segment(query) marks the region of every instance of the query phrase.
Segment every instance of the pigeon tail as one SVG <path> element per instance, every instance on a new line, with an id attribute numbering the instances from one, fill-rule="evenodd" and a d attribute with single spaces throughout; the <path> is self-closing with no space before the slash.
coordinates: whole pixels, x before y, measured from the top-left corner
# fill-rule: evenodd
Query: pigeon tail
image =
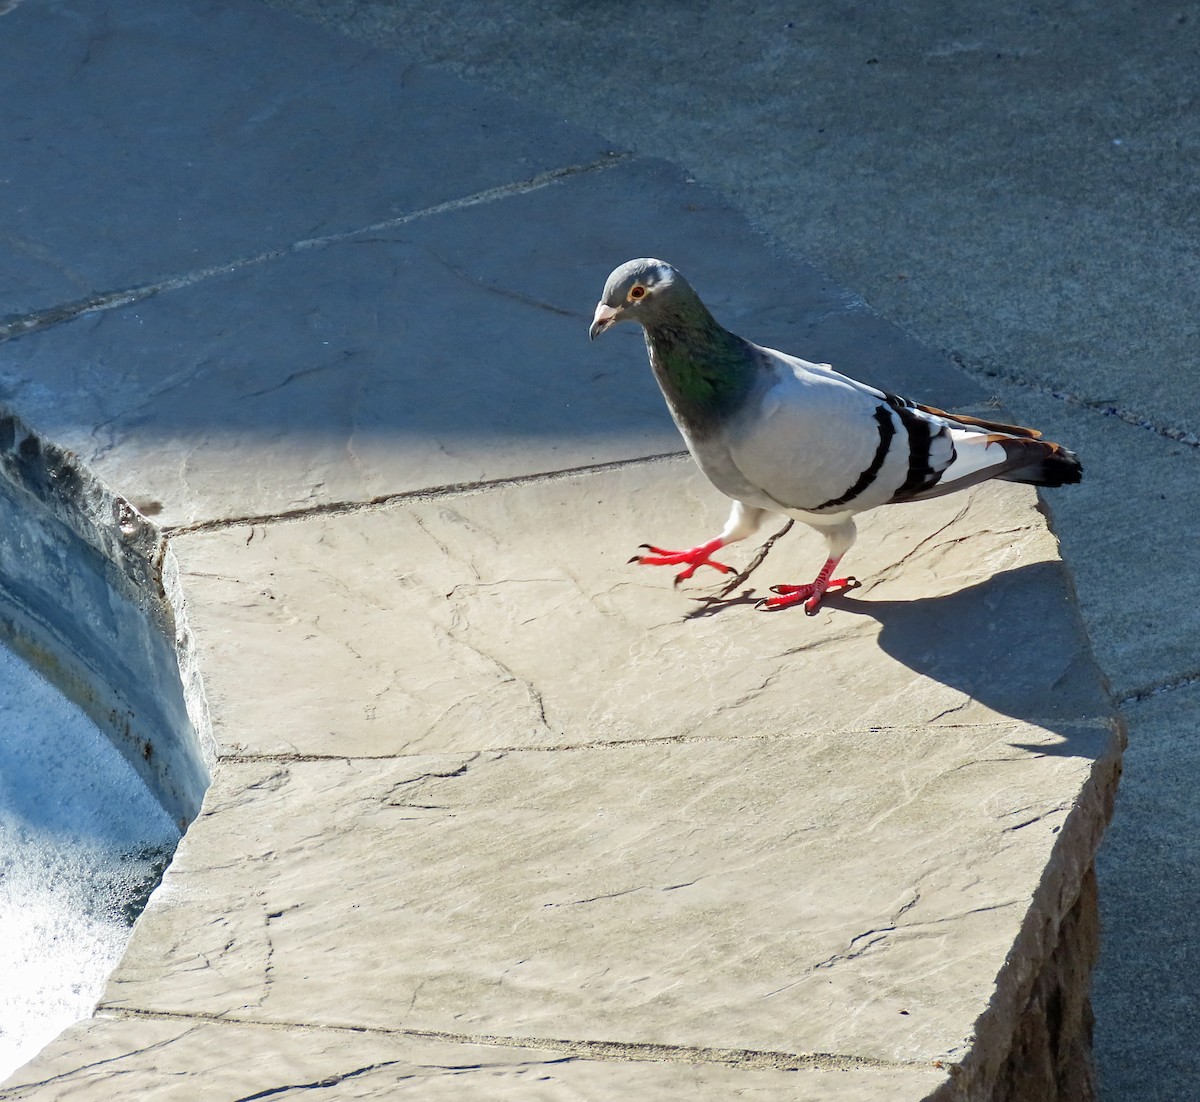
<path id="1" fill-rule="evenodd" d="M 1031 462 L 1014 468 L 996 476 L 1001 480 L 1046 487 L 1054 487 L 1080 483 L 1082 478 L 1082 465 L 1076 454 L 1058 444 L 1040 441 L 1015 441 L 1011 443 L 1006 440 L 1004 444 L 1006 452 L 1029 452 Z M 1018 443 L 1025 444 L 1020 449 L 1012 446 Z"/>
<path id="2" fill-rule="evenodd" d="M 911 478 L 892 497 L 889 503 L 922 500 L 946 495 L 992 479 L 1050 487 L 1081 482 L 1082 468 L 1076 455 L 1059 444 L 1039 439 L 1036 430 L 1022 430 L 1026 435 L 1014 435 L 1004 432 L 983 430 L 991 424 L 957 419 L 947 421 L 943 430 L 935 438 L 948 437 L 952 449 L 950 461 L 939 469 L 932 469 L 914 485 Z"/>
<path id="3" fill-rule="evenodd" d="M 1042 433 L 1036 429 L 946 412 L 935 407 L 915 404 L 915 408 L 942 418 L 953 424 L 987 432 L 987 443 L 999 443 L 1004 447 L 1008 460 L 1005 465 L 1009 469 L 991 476 L 1002 480 L 1049 487 L 1055 487 L 1082 482 L 1082 466 L 1077 456 L 1061 445 L 1042 439 Z"/>

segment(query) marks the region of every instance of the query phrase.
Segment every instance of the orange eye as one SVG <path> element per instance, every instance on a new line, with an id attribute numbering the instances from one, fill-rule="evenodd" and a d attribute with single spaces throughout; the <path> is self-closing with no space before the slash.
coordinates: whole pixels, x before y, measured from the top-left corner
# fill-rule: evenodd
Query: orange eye
<path id="1" fill-rule="evenodd" d="M 629 299 L 636 300 L 643 298 L 646 293 L 646 289 L 640 285 L 636 285 L 629 291 Z"/>

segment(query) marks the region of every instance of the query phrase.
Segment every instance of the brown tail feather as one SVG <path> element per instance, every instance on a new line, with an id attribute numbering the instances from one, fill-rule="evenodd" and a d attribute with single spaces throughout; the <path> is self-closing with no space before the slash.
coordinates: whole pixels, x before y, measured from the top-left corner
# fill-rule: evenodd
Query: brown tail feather
<path id="1" fill-rule="evenodd" d="M 1035 440 L 1041 438 L 1042 434 L 1039 430 L 976 418 L 962 414 L 949 413 L 931 406 L 917 404 L 915 408 L 964 425 L 981 428 L 989 432 L 995 432 L 1002 433 L 1008 436 L 1025 438 Z"/>

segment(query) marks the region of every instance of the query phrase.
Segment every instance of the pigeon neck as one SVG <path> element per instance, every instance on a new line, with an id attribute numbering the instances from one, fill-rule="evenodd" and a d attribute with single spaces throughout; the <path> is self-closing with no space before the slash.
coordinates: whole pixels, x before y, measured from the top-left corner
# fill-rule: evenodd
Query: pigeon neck
<path id="1" fill-rule="evenodd" d="M 694 435 L 703 435 L 705 430 L 738 407 L 752 388 L 755 371 L 754 357 L 747 342 L 719 325 L 700 301 L 696 301 L 692 310 L 646 327 L 645 336 L 652 368 L 677 422 Z"/>

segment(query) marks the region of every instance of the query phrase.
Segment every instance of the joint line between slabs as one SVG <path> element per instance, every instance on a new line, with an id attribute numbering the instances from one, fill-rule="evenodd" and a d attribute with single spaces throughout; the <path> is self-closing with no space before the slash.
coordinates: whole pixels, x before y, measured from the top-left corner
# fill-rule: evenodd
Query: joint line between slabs
<path id="1" fill-rule="evenodd" d="M 174 1021 L 184 1023 L 204 1022 L 281 1030 L 312 1030 L 439 1042 L 458 1045 L 482 1045 L 499 1048 L 540 1049 L 584 1059 L 615 1061 L 726 1065 L 751 1070 L 874 1070 L 889 1071 L 931 1067 L 933 1061 L 888 1061 L 869 1057 L 828 1053 L 790 1053 L 777 1051 L 632 1042 L 533 1037 L 486 1034 L 463 1034 L 432 1030 L 278 1021 L 262 1021 L 196 1012 L 175 1012 L 103 1005 L 97 1008 L 97 1017 Z"/>
<path id="2" fill-rule="evenodd" d="M 420 219 L 456 211 L 517 195 L 523 195 L 576 176 L 609 169 L 630 160 L 634 155 L 627 151 L 614 151 L 593 162 L 559 167 L 524 180 L 501 185 L 354 229 L 296 241 L 284 246 L 232 261 L 166 277 L 154 282 L 98 294 L 0 320 L 0 343 L 30 333 L 40 331 L 85 315 L 126 307 L 146 300 L 162 292 L 186 288 L 210 278 L 259 265 L 312 248 L 353 240 L 361 235 L 395 228 Z"/>
<path id="3" fill-rule="evenodd" d="M 1127 692 L 1116 701 L 1118 707 L 1124 707 L 1141 703 L 1151 698 L 1194 686 L 1200 683 L 1200 671 L 1194 671 L 1169 680 L 1140 687 Z"/>
<path id="4" fill-rule="evenodd" d="M 470 496 L 501 488 L 564 480 L 574 476 L 599 473 L 684 458 L 688 454 L 685 450 L 648 455 L 510 477 L 400 491 L 366 500 L 332 502 L 279 512 L 218 519 L 165 527 L 161 533 L 168 538 L 199 533 L 303 520 L 320 516 L 349 514 L 386 508 L 405 502 Z"/>
<path id="5" fill-rule="evenodd" d="M 949 356 L 963 372 L 978 382 L 996 381 L 1021 389 L 1030 391 L 1066 404 L 1104 416 L 1114 417 L 1131 426 L 1194 449 L 1200 450 L 1200 436 L 1195 432 L 1169 425 L 1160 424 L 1148 418 L 1108 403 L 1096 402 L 1070 392 L 1014 374 L 987 367 L 976 367 L 968 364 L 964 356 L 954 353 Z"/>

